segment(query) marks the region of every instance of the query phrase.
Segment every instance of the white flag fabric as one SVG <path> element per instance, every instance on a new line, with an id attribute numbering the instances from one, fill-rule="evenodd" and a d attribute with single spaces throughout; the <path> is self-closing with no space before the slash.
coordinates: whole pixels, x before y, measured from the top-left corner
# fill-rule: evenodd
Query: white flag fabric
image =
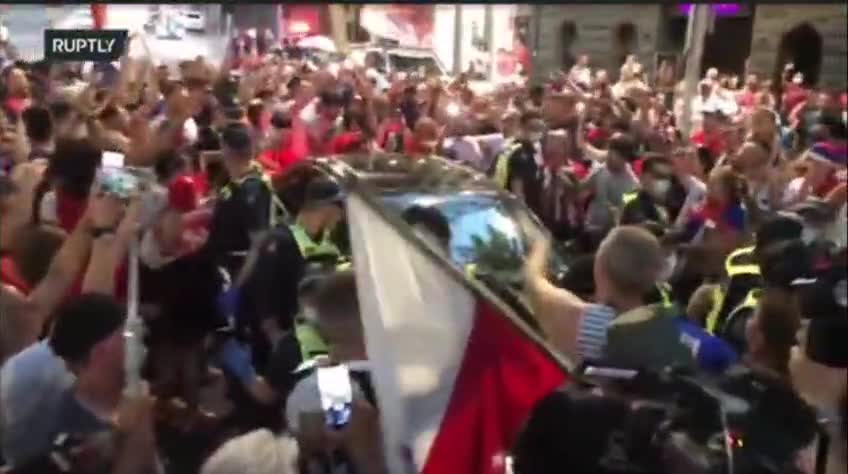
<path id="1" fill-rule="evenodd" d="M 506 472 L 506 453 L 533 407 L 539 400 L 565 381 L 565 372 L 539 345 L 531 340 L 491 304 L 479 298 L 432 255 L 407 239 L 361 197 L 355 194 L 347 199 L 347 214 L 367 349 L 378 400 L 389 470 L 394 473 L 455 474 L 502 474 Z"/>

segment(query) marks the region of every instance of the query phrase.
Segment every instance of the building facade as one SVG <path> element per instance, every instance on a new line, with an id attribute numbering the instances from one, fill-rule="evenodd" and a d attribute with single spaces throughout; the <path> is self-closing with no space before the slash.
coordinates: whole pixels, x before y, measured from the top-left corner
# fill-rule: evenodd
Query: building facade
<path id="1" fill-rule="evenodd" d="M 739 4 L 718 14 L 712 32 L 706 39 L 703 68 L 714 66 L 725 72 L 739 74 L 749 71 L 773 79 L 788 61 L 804 72 L 808 82 L 828 87 L 845 88 L 848 69 L 846 35 L 848 5 L 843 4 Z M 591 5 L 571 4 L 561 5 L 522 5 L 519 15 L 527 16 L 531 25 L 531 43 L 535 45 L 535 64 L 537 77 L 545 77 L 552 72 L 569 66 L 579 54 L 589 54 L 594 67 L 608 69 L 613 76 L 617 75 L 620 65 L 628 54 L 635 54 L 651 73 L 659 57 L 676 57 L 680 65 L 686 34 L 687 10 L 684 5 L 619 4 L 613 5 Z"/>

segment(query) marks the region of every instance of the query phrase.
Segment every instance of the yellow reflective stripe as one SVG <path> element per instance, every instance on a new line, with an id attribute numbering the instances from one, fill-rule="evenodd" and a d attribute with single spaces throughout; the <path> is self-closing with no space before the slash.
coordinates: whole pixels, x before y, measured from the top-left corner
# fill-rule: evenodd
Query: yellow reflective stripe
<path id="1" fill-rule="evenodd" d="M 328 348 L 326 343 L 317 331 L 311 324 L 305 323 L 297 323 L 295 329 L 296 338 L 300 347 L 303 360 L 309 360 L 313 358 L 317 355 L 328 354 Z"/>
<path id="2" fill-rule="evenodd" d="M 752 264 L 747 265 L 730 266 L 726 269 L 728 277 L 732 277 L 742 275 L 760 275 L 760 269 L 758 265 Z"/>
<path id="3" fill-rule="evenodd" d="M 725 267 L 727 275 L 736 274 L 742 274 L 746 273 L 759 275 L 759 267 L 755 264 L 736 265 L 734 262 L 737 258 L 751 254 L 754 252 L 754 247 L 750 246 L 735 250 L 735 251 L 728 255 L 725 261 Z"/>
<path id="4" fill-rule="evenodd" d="M 306 259 L 318 255 L 334 255 L 341 256 L 341 252 L 336 245 L 329 240 L 329 233 L 325 232 L 321 242 L 317 243 L 311 238 L 303 227 L 297 224 L 293 224 L 290 228 L 300 251 L 302 256 Z"/>
<path id="5" fill-rule="evenodd" d="M 713 303 L 712 308 L 706 320 L 706 330 L 711 334 L 715 334 L 717 330 L 718 318 L 725 296 L 724 290 L 718 285 L 716 285 L 713 291 L 712 296 Z"/>
<path id="6" fill-rule="evenodd" d="M 667 283 L 663 283 L 658 285 L 658 289 L 660 293 L 662 300 L 662 306 L 666 308 L 670 308 L 674 306 L 673 299 L 672 301 L 670 287 Z"/>
<path id="7" fill-rule="evenodd" d="M 497 157 L 494 179 L 498 186 L 504 189 L 508 189 L 509 185 L 508 181 L 509 167 L 509 157 L 517 150 L 521 147 L 521 144 L 514 144 L 505 150 Z"/>
<path id="8" fill-rule="evenodd" d="M 760 289 L 754 289 L 749 291 L 744 301 L 740 304 L 738 308 L 750 308 L 752 309 L 756 307 L 762 292 Z"/>
<path id="9" fill-rule="evenodd" d="M 638 192 L 628 192 L 630 193 L 625 193 L 622 197 L 622 203 L 625 205 L 635 200 L 638 196 Z"/>
<path id="10" fill-rule="evenodd" d="M 477 269 L 477 264 L 473 263 L 472 263 L 465 265 L 465 273 L 468 278 L 474 278 L 476 277 Z"/>

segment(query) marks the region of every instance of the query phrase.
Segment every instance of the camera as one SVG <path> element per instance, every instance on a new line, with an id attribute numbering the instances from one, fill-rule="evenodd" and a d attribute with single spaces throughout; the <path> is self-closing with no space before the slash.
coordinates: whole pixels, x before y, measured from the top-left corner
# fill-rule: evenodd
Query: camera
<path id="1" fill-rule="evenodd" d="M 813 409 L 800 399 L 785 381 L 743 368 L 734 369 L 719 378 L 708 378 L 669 368 L 662 371 L 647 371 L 586 364 L 569 388 L 555 392 L 537 406 L 513 450 L 515 474 L 545 474 L 559 472 L 579 474 L 811 474 L 824 473 L 827 439 Z"/>

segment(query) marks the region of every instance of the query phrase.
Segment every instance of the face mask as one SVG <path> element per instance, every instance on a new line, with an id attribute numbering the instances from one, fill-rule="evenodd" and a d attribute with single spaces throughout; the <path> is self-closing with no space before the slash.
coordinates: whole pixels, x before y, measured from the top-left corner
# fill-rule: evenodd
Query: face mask
<path id="1" fill-rule="evenodd" d="M 301 313 L 304 320 L 311 323 L 317 321 L 317 311 L 313 307 L 305 305 L 302 309 Z"/>

